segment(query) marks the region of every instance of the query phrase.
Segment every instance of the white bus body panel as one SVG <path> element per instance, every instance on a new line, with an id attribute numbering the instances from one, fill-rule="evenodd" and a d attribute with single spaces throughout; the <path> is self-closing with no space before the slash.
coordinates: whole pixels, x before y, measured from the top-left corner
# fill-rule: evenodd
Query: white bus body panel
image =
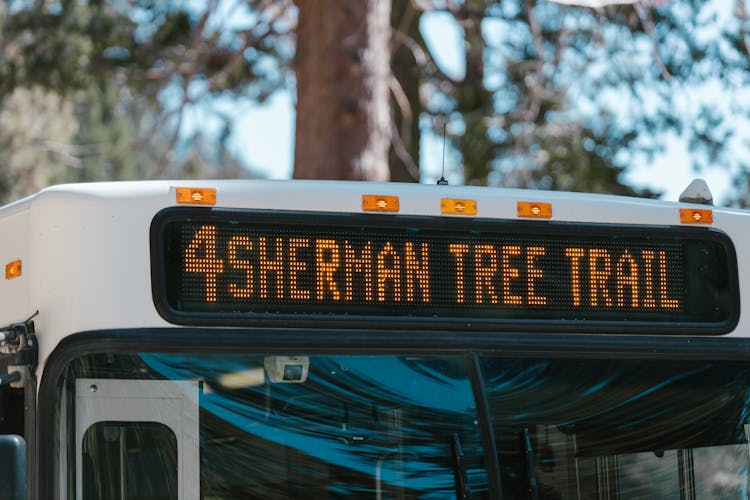
<path id="1" fill-rule="evenodd" d="M 19 260 L 26 261 L 30 253 L 29 245 L 31 241 L 30 232 L 30 207 L 28 203 L 0 208 L 0 264 L 4 269 L 6 265 Z M 31 308 L 30 281 L 23 276 L 15 279 L 4 279 L 0 287 L 0 325 L 5 326 L 10 323 L 22 321 L 33 314 Z M 28 314 L 25 318 L 21 316 Z"/>
<path id="2" fill-rule="evenodd" d="M 479 218 L 517 220 L 517 201 L 550 202 L 553 207 L 552 221 L 679 226 L 679 207 L 713 208 L 714 223 L 708 226 L 724 232 L 732 239 L 738 256 L 741 312 L 750 308 L 750 277 L 742 259 L 750 253 L 750 211 L 613 196 L 460 186 L 433 186 L 413 184 L 316 181 L 233 181 L 166 181 L 78 184 L 57 186 L 0 209 L 1 264 L 23 259 L 22 277 L 2 281 L 0 285 L 0 326 L 22 321 L 39 310 L 35 323 L 39 340 L 41 365 L 64 337 L 77 332 L 105 329 L 173 326 L 159 316 L 152 299 L 149 231 L 152 219 L 161 209 L 176 206 L 175 187 L 208 187 L 217 189 L 216 207 L 319 212 L 362 213 L 362 194 L 399 196 L 400 206 L 399 215 L 462 217 L 440 214 L 440 198 L 476 199 Z M 741 316 L 737 328 L 727 335 L 748 336 L 748 321 Z"/>

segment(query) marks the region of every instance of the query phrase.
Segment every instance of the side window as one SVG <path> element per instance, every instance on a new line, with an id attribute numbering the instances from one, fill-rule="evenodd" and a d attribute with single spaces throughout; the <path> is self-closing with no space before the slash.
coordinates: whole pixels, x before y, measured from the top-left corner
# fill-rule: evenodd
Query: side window
<path id="1" fill-rule="evenodd" d="M 92 424 L 84 433 L 82 450 L 83 456 L 83 500 L 112 499 L 126 500 L 135 499 L 164 500 L 176 500 L 178 496 L 177 438 L 166 425 L 155 422 L 120 422 L 106 421 Z"/>

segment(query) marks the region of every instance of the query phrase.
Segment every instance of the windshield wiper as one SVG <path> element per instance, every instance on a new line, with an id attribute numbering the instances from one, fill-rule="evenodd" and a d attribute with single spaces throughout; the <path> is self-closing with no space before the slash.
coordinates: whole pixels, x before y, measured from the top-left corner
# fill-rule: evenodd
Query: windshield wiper
<path id="1" fill-rule="evenodd" d="M 470 486 L 468 482 L 464 454 L 458 433 L 453 433 L 452 438 L 452 451 L 454 462 L 456 496 L 457 500 L 467 500 L 471 498 L 471 493 Z"/>
<path id="2" fill-rule="evenodd" d="M 538 488 L 534 463 L 534 454 L 531 442 L 530 434 L 528 428 L 524 428 L 522 432 L 522 437 L 525 453 L 527 471 L 527 475 L 530 498 L 533 500 L 538 500 Z"/>

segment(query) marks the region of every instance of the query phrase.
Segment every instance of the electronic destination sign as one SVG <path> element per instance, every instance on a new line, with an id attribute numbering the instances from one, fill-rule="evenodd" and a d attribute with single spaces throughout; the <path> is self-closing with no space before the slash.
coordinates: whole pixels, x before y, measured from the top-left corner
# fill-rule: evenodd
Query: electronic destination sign
<path id="1" fill-rule="evenodd" d="M 609 324 L 616 330 L 723 333 L 736 322 L 738 311 L 736 260 L 732 244 L 722 232 L 705 228 L 538 222 L 456 218 L 243 211 L 199 208 L 174 208 L 159 213 L 152 224 L 153 288 L 156 305 L 166 318 L 175 323 L 242 325 L 264 317 L 319 318 L 372 317 L 386 319 L 448 321 L 485 326 L 506 324 L 545 331 L 570 330 L 587 331 Z"/>

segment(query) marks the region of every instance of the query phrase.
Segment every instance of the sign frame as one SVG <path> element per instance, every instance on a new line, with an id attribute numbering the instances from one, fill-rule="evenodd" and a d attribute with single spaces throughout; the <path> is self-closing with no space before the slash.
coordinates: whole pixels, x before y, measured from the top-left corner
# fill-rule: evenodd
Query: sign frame
<path id="1" fill-rule="evenodd" d="M 160 316 L 170 323 L 179 325 L 239 327 L 243 326 L 380 329 L 424 329 L 550 333 L 607 333 L 689 335 L 720 335 L 733 331 L 739 320 L 740 303 L 736 252 L 730 237 L 716 228 L 699 227 L 615 224 L 424 216 L 363 214 L 193 207 L 171 207 L 162 210 L 153 217 L 150 229 L 151 261 L 151 285 L 154 304 Z M 582 319 L 488 318 L 480 314 L 442 317 L 395 314 L 364 314 L 308 312 L 229 312 L 181 311 L 171 305 L 167 292 L 164 232 L 170 223 L 195 221 L 225 223 L 230 220 L 242 223 L 308 225 L 312 223 L 317 227 L 399 230 L 414 228 L 433 232 L 474 233 L 490 232 L 519 233 L 543 237 L 571 236 L 612 238 L 614 234 L 623 238 L 691 239 L 717 243 L 725 251 L 727 270 L 726 297 L 722 303 L 726 311 L 725 318 L 720 321 L 645 321 Z"/>

